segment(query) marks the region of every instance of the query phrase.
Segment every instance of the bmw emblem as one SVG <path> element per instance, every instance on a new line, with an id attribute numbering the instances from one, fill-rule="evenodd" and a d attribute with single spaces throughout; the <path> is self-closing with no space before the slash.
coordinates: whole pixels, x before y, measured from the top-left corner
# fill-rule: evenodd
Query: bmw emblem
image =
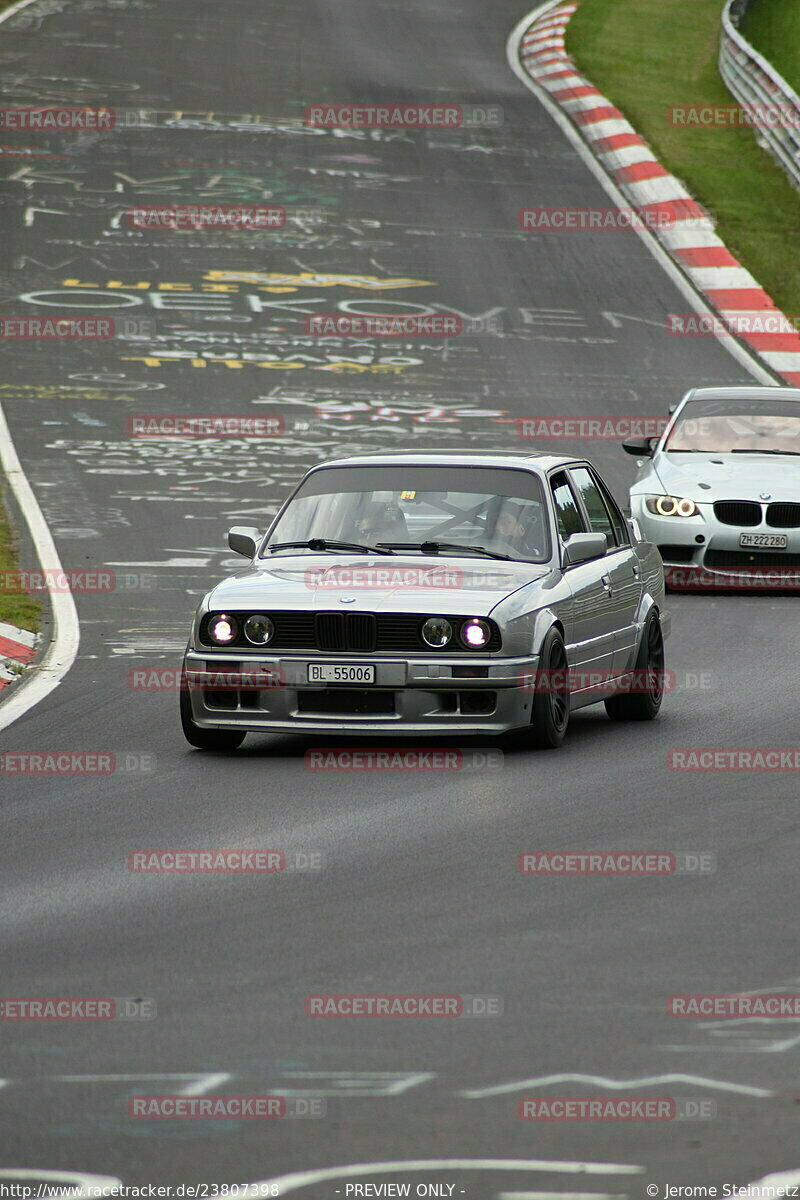
<path id="1" fill-rule="evenodd" d="M 771 493 L 761 492 L 760 495 L 760 500 L 767 501 L 771 499 Z"/>
<path id="2" fill-rule="evenodd" d="M 350 604 L 355 602 L 355 597 L 351 597 L 347 596 L 347 597 L 340 597 L 340 603 L 346 604 Z"/>

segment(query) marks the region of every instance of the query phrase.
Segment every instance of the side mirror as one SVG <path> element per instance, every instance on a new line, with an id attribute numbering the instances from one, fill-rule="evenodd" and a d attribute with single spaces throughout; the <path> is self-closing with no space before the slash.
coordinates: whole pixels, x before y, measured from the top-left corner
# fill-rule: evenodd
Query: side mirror
<path id="1" fill-rule="evenodd" d="M 260 530 L 256 527 L 232 527 L 228 533 L 228 545 L 231 550 L 238 554 L 250 559 L 254 558 L 258 544 L 262 537 Z"/>
<path id="2" fill-rule="evenodd" d="M 658 439 L 647 437 L 638 437 L 624 440 L 622 444 L 624 451 L 631 455 L 639 457 L 652 457 Z"/>
<path id="3" fill-rule="evenodd" d="M 605 555 L 608 546 L 606 533 L 577 533 L 571 535 L 565 543 L 566 556 L 568 565 L 575 565 L 596 559 Z"/>

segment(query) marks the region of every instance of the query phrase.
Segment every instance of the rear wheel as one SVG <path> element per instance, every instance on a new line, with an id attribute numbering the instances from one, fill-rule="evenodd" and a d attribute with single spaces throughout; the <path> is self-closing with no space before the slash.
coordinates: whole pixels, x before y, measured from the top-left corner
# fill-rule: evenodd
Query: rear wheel
<path id="1" fill-rule="evenodd" d="M 553 749 L 562 745 L 569 721 L 569 696 L 567 655 L 563 640 L 558 630 L 552 627 L 545 636 L 540 655 L 540 666 L 537 676 L 530 727 L 527 738 L 528 744 L 541 749 Z"/>
<path id="2" fill-rule="evenodd" d="M 182 687 L 180 693 L 180 711 L 181 723 L 184 735 L 189 744 L 198 749 L 214 751 L 231 751 L 237 749 L 245 739 L 246 733 L 234 730 L 206 730 L 197 725 L 193 719 L 190 696 L 187 688 Z"/>
<path id="3" fill-rule="evenodd" d="M 664 684 L 664 643 L 659 618 L 655 612 L 648 617 L 634 671 L 632 691 L 611 697 L 604 702 L 607 714 L 612 720 L 636 721 L 653 720 L 658 714 L 663 700 Z"/>

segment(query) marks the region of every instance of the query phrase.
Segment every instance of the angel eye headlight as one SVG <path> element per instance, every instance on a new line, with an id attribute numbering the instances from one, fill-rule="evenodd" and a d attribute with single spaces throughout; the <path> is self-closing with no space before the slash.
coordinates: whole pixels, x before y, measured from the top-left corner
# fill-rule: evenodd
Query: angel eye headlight
<path id="1" fill-rule="evenodd" d="M 236 639 L 238 632 L 238 624 L 234 617 L 224 614 L 219 614 L 210 621 L 208 628 L 209 635 L 213 642 L 221 645 L 228 644 Z"/>
<path id="2" fill-rule="evenodd" d="M 473 617 L 463 623 L 460 630 L 460 636 L 462 641 L 467 647 L 475 649 L 483 649 L 491 639 L 491 629 L 487 622 Z"/>
<path id="3" fill-rule="evenodd" d="M 421 631 L 424 642 L 433 648 L 442 648 L 450 642 L 453 636 L 453 628 L 450 622 L 442 617 L 430 617 L 424 623 Z"/>
<path id="4" fill-rule="evenodd" d="M 650 512 L 660 516 L 669 517 L 675 516 L 682 517 L 692 517 L 700 515 L 697 505 L 691 499 L 662 495 L 660 496 L 646 496 L 645 501 L 646 507 Z"/>

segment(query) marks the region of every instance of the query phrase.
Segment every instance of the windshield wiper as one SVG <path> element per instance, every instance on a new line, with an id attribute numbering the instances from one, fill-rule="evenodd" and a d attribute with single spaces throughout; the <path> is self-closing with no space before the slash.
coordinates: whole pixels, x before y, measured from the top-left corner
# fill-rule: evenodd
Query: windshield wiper
<path id="1" fill-rule="evenodd" d="M 308 548 L 315 552 L 336 551 L 342 551 L 359 553 L 364 552 L 385 555 L 393 555 L 393 550 L 380 548 L 381 544 L 370 546 L 350 542 L 317 538 L 304 541 L 296 541 L 272 544 L 268 548 L 271 553 L 280 550 L 299 548 Z"/>
<path id="2" fill-rule="evenodd" d="M 796 456 L 800 456 L 800 451 L 796 451 L 776 449 L 737 448 L 729 451 L 727 453 L 738 454 L 759 454 Z"/>
<path id="3" fill-rule="evenodd" d="M 437 554 L 441 552 L 456 551 L 467 551 L 479 553 L 495 559 L 510 561 L 516 561 L 509 555 L 489 550 L 481 546 L 466 545 L 447 542 L 428 541 L 421 543 L 407 543 L 383 542 L 377 543 L 378 546 L 391 548 L 390 552 L 394 550 L 419 550 L 426 554 Z"/>

